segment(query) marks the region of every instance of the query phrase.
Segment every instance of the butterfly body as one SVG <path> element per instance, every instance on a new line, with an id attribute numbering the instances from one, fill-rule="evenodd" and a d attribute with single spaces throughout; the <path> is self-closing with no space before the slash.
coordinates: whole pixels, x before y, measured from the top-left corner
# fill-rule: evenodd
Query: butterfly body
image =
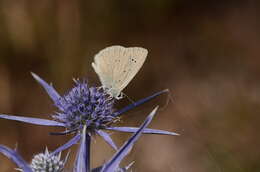
<path id="1" fill-rule="evenodd" d="M 139 47 L 134 47 L 126 48 L 122 46 L 111 46 L 102 50 L 97 54 L 95 56 L 93 61 L 92 66 L 98 75 L 103 87 L 112 98 L 121 99 L 123 96 L 122 91 L 129 83 L 140 69 L 144 62 L 148 53 L 146 49 Z"/>

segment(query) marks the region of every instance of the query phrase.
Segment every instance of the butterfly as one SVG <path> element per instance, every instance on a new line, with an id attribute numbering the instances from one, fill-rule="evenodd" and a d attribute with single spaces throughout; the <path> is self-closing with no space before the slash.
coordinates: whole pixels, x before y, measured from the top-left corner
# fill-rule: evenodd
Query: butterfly
<path id="1" fill-rule="evenodd" d="M 148 52 L 145 48 L 137 47 L 131 47 L 127 48 L 122 46 L 117 45 L 115 46 L 111 46 L 104 49 L 97 53 L 94 58 L 94 63 L 93 61 L 92 66 L 97 74 L 101 82 L 102 86 L 109 96 L 114 98 L 118 100 L 124 97 L 122 91 L 129 83 L 141 68 L 143 64 L 146 59 Z"/>

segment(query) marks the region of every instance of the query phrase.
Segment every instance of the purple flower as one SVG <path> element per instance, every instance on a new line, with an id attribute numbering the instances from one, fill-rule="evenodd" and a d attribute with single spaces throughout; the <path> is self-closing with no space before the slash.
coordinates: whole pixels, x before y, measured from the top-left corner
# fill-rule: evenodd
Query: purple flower
<path id="1" fill-rule="evenodd" d="M 89 87 L 85 81 L 82 82 L 78 80 L 75 80 L 75 87 L 70 90 L 67 94 L 55 100 L 55 104 L 59 110 L 53 117 L 55 119 L 60 122 L 64 123 L 66 128 L 71 131 L 75 129 L 82 128 L 85 124 L 87 127 L 87 132 L 91 133 L 95 133 L 95 130 L 105 128 L 109 124 L 115 122 L 117 118 L 113 116 L 114 110 L 113 108 L 114 100 L 110 99 L 109 98 L 106 92 L 104 92 L 101 88 L 95 87 Z"/>
<path id="2" fill-rule="evenodd" d="M 50 126 L 64 127 L 65 131 L 55 134 L 61 134 L 76 133 L 74 137 L 51 154 L 53 155 L 77 143 L 84 138 L 87 140 L 86 145 L 84 145 L 82 149 L 87 150 L 86 167 L 89 171 L 90 148 L 91 136 L 94 134 L 98 134 L 111 146 L 117 151 L 117 147 L 108 133 L 103 130 L 111 130 L 116 131 L 134 133 L 140 129 L 136 127 L 113 127 L 112 125 L 122 114 L 164 93 L 168 92 L 168 90 L 163 90 L 150 96 L 135 102 L 117 111 L 113 108 L 114 100 L 109 97 L 100 87 L 89 87 L 87 83 L 84 81 L 75 80 L 75 87 L 71 89 L 68 93 L 63 96 L 59 95 L 52 85 L 48 84 L 36 74 L 32 73 L 34 78 L 46 91 L 58 109 L 58 111 L 52 115 L 53 120 L 42 119 L 38 118 L 15 116 L 0 114 L 0 118 L 19 121 L 32 124 Z M 173 135 L 178 135 L 177 133 L 160 130 L 144 128 L 141 133 L 150 134 Z"/>

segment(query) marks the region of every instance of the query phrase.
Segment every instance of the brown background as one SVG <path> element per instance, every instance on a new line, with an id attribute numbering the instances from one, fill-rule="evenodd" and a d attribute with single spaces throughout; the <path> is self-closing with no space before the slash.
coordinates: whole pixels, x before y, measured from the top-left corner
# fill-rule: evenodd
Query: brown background
<path id="1" fill-rule="evenodd" d="M 170 89 L 174 101 L 170 103 L 159 112 L 150 127 L 178 132 L 182 136 L 176 137 L 150 135 L 141 137 L 124 163 L 136 161 L 132 171 L 143 171 L 156 172 L 163 171 L 186 172 L 255 172 L 260 170 L 259 131 L 260 77 L 260 34 L 259 11 L 257 1 L 223 1 L 162 0 L 126 1 L 114 0 L 110 1 L 64 0 L 0 0 L 0 113 L 47 118 L 56 110 L 47 95 L 33 79 L 30 75 L 30 71 L 37 73 L 49 82 L 53 82 L 58 91 L 63 94 L 73 86 L 72 78 L 87 78 L 92 85 L 100 85 L 97 77 L 90 65 L 93 60 L 94 54 L 105 47 L 112 45 L 141 46 L 149 50 L 148 58 L 141 70 L 124 91 L 130 97 L 135 100 L 150 95 L 155 92 L 166 88 Z M 58 129 L 31 125 L 5 120 L 0 120 L 0 143 L 13 148 L 17 142 L 19 151 L 28 162 L 33 155 L 44 150 L 45 146 L 52 150 L 69 139 L 69 137 L 54 137 L 47 134 Z M 168 96 L 164 95 L 141 107 L 137 108 L 126 115 L 120 124 L 124 126 L 138 126 L 156 104 L 165 105 Z M 98 136 L 93 143 L 93 152 L 92 165 L 97 166 L 109 158 L 114 153 Z M 0 172 L 13 171 L 15 165 L 6 158 L 1 155 L 0 160 Z M 131 135 L 114 133 L 113 137 L 119 146 Z M 117 105 L 118 109 L 130 101 L 125 100 Z M 72 163 L 74 152 L 70 159 L 69 167 Z"/>

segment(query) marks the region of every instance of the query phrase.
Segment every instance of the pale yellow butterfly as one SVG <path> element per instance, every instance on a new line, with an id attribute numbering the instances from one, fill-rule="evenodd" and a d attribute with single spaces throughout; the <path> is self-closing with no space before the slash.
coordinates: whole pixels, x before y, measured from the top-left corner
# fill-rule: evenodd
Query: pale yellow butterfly
<path id="1" fill-rule="evenodd" d="M 139 47 L 134 47 L 126 48 L 122 46 L 111 46 L 104 49 L 95 55 L 92 65 L 95 71 L 98 75 L 103 87 L 107 92 L 110 96 L 116 99 L 120 99 L 123 98 L 122 90 L 125 88 L 141 68 L 147 56 L 148 52 L 146 49 Z"/>

